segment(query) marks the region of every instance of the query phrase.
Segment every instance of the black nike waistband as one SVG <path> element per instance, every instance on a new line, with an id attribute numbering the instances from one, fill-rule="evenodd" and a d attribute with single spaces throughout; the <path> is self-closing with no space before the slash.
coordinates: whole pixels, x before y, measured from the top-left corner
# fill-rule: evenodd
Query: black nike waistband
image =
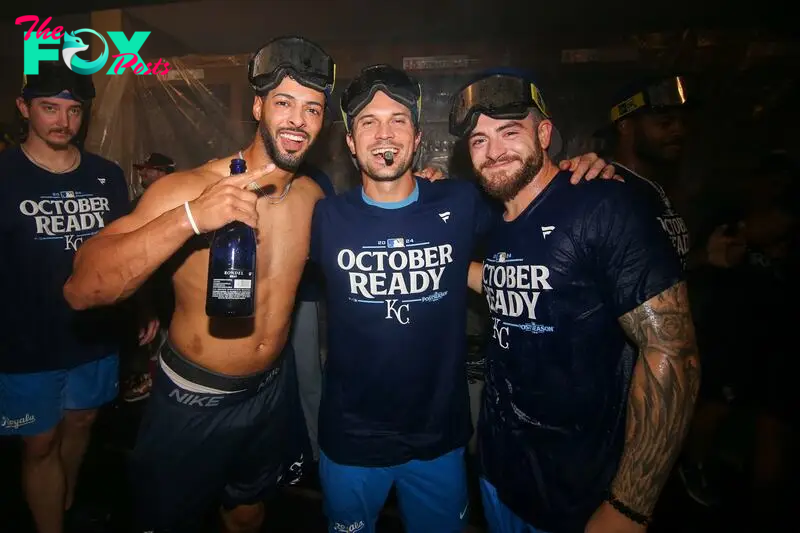
<path id="1" fill-rule="evenodd" d="M 244 376 L 233 376 L 217 373 L 199 366 L 182 356 L 168 341 L 161 350 L 161 358 L 168 368 L 182 378 L 196 385 L 231 393 L 257 392 L 274 380 L 280 371 L 285 353 L 280 358 L 277 366 L 271 369 Z"/>

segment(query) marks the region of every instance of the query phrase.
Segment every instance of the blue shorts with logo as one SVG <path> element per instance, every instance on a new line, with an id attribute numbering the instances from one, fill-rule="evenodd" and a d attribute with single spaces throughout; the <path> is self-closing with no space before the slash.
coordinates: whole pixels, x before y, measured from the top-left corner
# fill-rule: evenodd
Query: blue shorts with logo
<path id="1" fill-rule="evenodd" d="M 298 395 L 293 353 L 289 344 L 274 368 L 246 376 L 226 376 L 203 368 L 186 359 L 168 341 L 162 348 L 148 405 L 143 418 L 131 460 L 135 531 L 158 533 L 193 533 L 204 530 L 203 523 L 209 510 L 256 504 L 301 473 L 306 446 L 302 439 L 307 437 Z"/>
<path id="2" fill-rule="evenodd" d="M 69 369 L 33 373 L 13 374 L 0 374 L 0 436 L 18 435 L 27 436 L 42 434 L 56 427 L 63 417 L 63 411 L 95 409 L 115 399 L 118 392 L 119 361 L 116 354 Z"/>
<path id="3" fill-rule="evenodd" d="M 463 447 L 432 460 L 413 460 L 400 465 L 388 467 L 366 467 L 342 465 L 333 462 L 321 451 L 319 465 L 325 512 L 328 519 L 330 533 L 375 533 L 377 519 L 392 486 L 396 487 L 400 513 L 407 533 L 461 533 L 468 523 L 468 499 L 464 451 Z"/>

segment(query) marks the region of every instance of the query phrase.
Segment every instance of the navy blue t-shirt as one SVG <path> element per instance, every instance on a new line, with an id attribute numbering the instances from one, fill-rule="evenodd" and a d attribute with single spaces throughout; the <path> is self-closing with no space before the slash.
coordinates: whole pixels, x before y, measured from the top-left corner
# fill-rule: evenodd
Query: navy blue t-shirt
<path id="1" fill-rule="evenodd" d="M 62 287 L 72 271 L 74 254 L 82 242 L 116 219 L 128 213 L 130 203 L 123 171 L 115 164 L 96 155 L 82 152 L 80 165 L 76 170 L 63 174 L 50 173 L 33 164 L 18 147 L 0 153 L 0 280 L 3 298 L 0 320 L 3 330 L 0 346 L 0 373 L 26 373 L 68 368 L 118 352 L 121 330 L 117 314 L 105 308 L 79 312 L 73 311 L 63 298 Z"/>
<path id="2" fill-rule="evenodd" d="M 623 177 L 628 185 L 636 190 L 639 198 L 646 202 L 646 208 L 653 212 L 662 228 L 669 237 L 685 268 L 688 253 L 690 249 L 690 238 L 688 229 L 682 216 L 676 212 L 663 188 L 657 183 L 642 176 L 618 162 L 612 162 L 616 169 L 618 174 Z"/>
<path id="3" fill-rule="evenodd" d="M 324 270 L 328 315 L 328 351 L 320 413 L 320 448 L 336 463 L 363 466 L 386 466 L 400 464 L 412 459 L 430 460 L 467 443 L 471 434 L 466 367 L 466 305 L 468 269 L 477 237 L 484 232 L 493 215 L 475 186 L 464 181 L 444 180 L 431 183 L 419 178 L 409 204 L 375 206 L 364 200 L 360 187 L 318 202 L 313 219 L 311 256 Z"/>
<path id="4" fill-rule="evenodd" d="M 647 210 L 632 188 L 620 182 L 598 180 L 572 187 L 568 173 L 560 173 L 515 221 L 498 223 L 487 238 L 487 252 L 483 270 L 483 289 L 491 312 L 484 399 L 479 425 L 480 460 L 484 474 L 497 489 L 502 501 L 518 515 L 541 530 L 563 533 L 582 532 L 593 511 L 601 504 L 615 474 L 623 448 L 627 400 L 634 361 L 633 352 L 625 350 L 626 337 L 617 319 L 682 279 L 681 263 L 653 214 Z"/>
<path id="5" fill-rule="evenodd" d="M 322 279 L 318 266 L 309 261 L 306 265 L 298 287 L 297 296 L 297 301 L 319 301 L 321 298 L 322 287 L 321 289 Z M 303 165 L 299 171 L 300 174 L 305 174 L 314 181 L 322 190 L 326 197 L 336 196 L 336 192 L 330 179 L 325 173 L 318 169 L 309 165 Z"/>

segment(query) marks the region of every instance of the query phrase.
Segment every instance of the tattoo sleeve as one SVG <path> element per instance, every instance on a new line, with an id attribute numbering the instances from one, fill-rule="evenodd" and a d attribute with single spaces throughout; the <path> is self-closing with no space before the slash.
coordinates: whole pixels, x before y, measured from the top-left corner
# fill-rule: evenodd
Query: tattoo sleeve
<path id="1" fill-rule="evenodd" d="M 652 512 L 662 489 L 680 451 L 689 427 L 700 382 L 700 365 L 685 283 L 681 282 L 666 290 L 621 317 L 619 321 L 626 332 L 639 348 L 639 355 L 635 365 L 628 403 L 624 452 L 612 488 L 614 496 L 634 510 L 649 516 Z"/>

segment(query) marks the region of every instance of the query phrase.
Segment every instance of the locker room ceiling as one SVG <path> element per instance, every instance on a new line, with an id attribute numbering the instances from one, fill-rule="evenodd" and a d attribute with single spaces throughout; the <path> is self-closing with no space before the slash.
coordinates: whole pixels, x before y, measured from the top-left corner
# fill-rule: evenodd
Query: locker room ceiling
<path id="1" fill-rule="evenodd" d="M 85 13 L 95 10 L 126 8 L 130 15 L 189 44 L 203 37 L 206 42 L 223 36 L 233 46 L 252 34 L 297 32 L 323 40 L 337 39 L 358 40 L 407 38 L 425 40 L 498 37 L 502 35 L 531 35 L 583 34 L 587 40 L 603 34 L 672 30 L 690 27 L 702 28 L 789 27 L 782 0 L 763 0 L 757 4 L 714 0 L 673 0 L 669 2 L 634 2 L 630 0 L 564 0 L 557 2 L 510 0 L 399 0 L 385 3 L 363 0 L 196 0 L 180 2 L 169 0 L 30 0 L 24 9 L 3 10 L 0 19 L 11 20 L 22 14 L 52 16 Z"/>

